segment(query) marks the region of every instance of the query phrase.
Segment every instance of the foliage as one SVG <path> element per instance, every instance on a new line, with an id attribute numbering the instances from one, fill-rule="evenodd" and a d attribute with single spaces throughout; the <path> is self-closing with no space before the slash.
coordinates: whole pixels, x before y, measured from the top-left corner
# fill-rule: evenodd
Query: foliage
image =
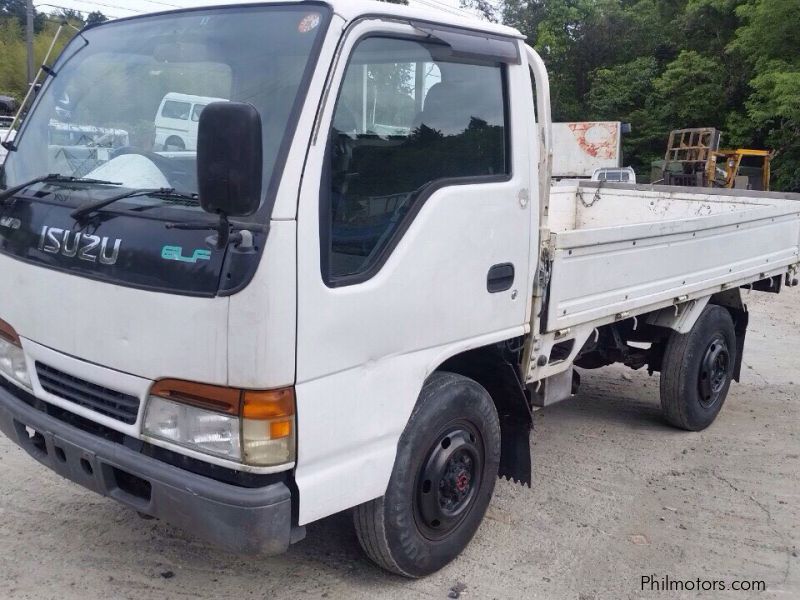
<path id="1" fill-rule="evenodd" d="M 632 123 L 632 133 L 625 138 L 626 163 L 634 165 L 643 180 L 648 180 L 651 161 L 663 157 L 669 130 L 686 127 L 707 126 L 723 130 L 724 145 L 757 148 L 767 147 L 776 151 L 773 188 L 800 192 L 800 34 L 800 11 L 796 0 L 506 0 L 502 7 L 502 21 L 523 31 L 545 59 L 551 74 L 554 114 L 558 120 L 617 120 Z"/>
<path id="2" fill-rule="evenodd" d="M 26 0 L 0 0 L 0 19 L 11 18 L 15 19 L 24 28 L 26 21 L 26 9 L 27 4 Z M 34 29 L 35 33 L 41 32 L 45 23 L 45 15 L 42 13 L 35 12 L 34 21 Z"/>
<path id="3" fill-rule="evenodd" d="M 749 85 L 751 92 L 741 113 L 748 118 L 737 120 L 739 138 L 752 137 L 763 141 L 777 152 L 774 171 L 776 185 L 783 189 L 800 190 L 800 35 L 800 14 L 796 0 L 751 0 L 739 6 L 736 12 L 742 24 L 730 46 L 730 52 L 739 58 L 749 71 L 750 77 Z"/>
<path id="4" fill-rule="evenodd" d="M 491 22 L 498 22 L 500 18 L 500 14 L 496 5 L 491 0 L 460 0 L 460 6 L 463 8 L 469 8 L 475 10 L 487 20 Z"/>
<path id="5" fill-rule="evenodd" d="M 0 95 L 9 95 L 21 101 L 27 90 L 27 52 L 25 40 L 25 0 L 0 0 Z M 36 13 L 34 21 L 34 64 L 38 67 L 42 62 L 60 24 L 65 21 L 78 28 L 84 25 L 81 13 L 67 9 L 61 9 L 55 14 Z M 63 31 L 51 58 L 51 63 L 76 31 L 72 28 Z M 101 13 L 96 11 L 88 16 L 94 22 L 101 22 L 108 19 Z"/>
<path id="6" fill-rule="evenodd" d="M 95 11 L 88 14 L 86 20 L 86 26 L 93 26 L 107 21 L 108 19 L 101 11 Z"/>
<path id="7" fill-rule="evenodd" d="M 500 20 L 521 30 L 542 55 L 551 73 L 554 114 L 557 120 L 620 120 L 632 124 L 632 133 L 624 137 L 625 162 L 634 166 L 644 182 L 649 177 L 650 161 L 663 157 L 669 130 L 692 126 L 709 126 L 724 130 L 724 144 L 731 146 L 773 149 L 776 153 L 773 186 L 777 189 L 800 191 L 800 34 L 800 11 L 795 0 L 464 0 L 461 5 L 479 10 L 487 19 Z M 26 91 L 26 52 L 24 40 L 25 0 L 0 0 L 0 92 L 21 99 Z M 106 20 L 100 12 L 89 13 L 84 22 L 80 13 L 46 15 L 37 11 L 35 21 L 35 64 L 40 64 L 61 18 L 75 19 L 76 25 L 95 24 Z M 408 0 L 382 0 L 406 5 Z"/>

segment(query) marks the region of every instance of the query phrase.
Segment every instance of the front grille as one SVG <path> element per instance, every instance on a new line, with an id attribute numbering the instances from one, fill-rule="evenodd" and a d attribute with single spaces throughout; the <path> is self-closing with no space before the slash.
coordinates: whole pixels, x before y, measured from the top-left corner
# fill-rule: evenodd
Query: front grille
<path id="1" fill-rule="evenodd" d="M 140 403 L 138 398 L 88 382 L 38 362 L 36 368 L 40 384 L 45 391 L 66 400 L 104 415 L 127 424 L 132 424 L 136 422 Z"/>

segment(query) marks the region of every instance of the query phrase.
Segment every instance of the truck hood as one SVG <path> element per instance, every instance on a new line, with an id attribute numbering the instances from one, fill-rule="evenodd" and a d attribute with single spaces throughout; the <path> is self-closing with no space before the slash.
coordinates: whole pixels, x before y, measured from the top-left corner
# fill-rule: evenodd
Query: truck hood
<path id="1" fill-rule="evenodd" d="M 76 358 L 151 380 L 167 377 L 192 380 L 223 385 L 227 383 L 228 298 L 199 298 L 135 289 L 94 280 L 34 265 L 6 255 L 0 255 L 0 273 L 3 279 L 0 297 L 0 318 L 10 324 L 21 337 Z"/>

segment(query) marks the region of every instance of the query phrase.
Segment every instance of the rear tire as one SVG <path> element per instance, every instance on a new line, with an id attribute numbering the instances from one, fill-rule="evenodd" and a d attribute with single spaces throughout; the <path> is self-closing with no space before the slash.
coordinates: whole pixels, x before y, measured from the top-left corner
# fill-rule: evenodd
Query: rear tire
<path id="1" fill-rule="evenodd" d="M 409 578 L 419 578 L 437 571 L 457 557 L 472 539 L 482 520 L 492 496 L 498 473 L 500 454 L 500 426 L 494 403 L 486 390 L 473 380 L 452 373 L 436 372 L 425 383 L 413 413 L 400 440 L 394 468 L 385 495 L 354 509 L 354 522 L 360 544 L 371 560 L 384 569 Z"/>
<path id="2" fill-rule="evenodd" d="M 719 413 L 727 397 L 737 359 L 737 348 L 734 324 L 730 314 L 724 307 L 708 305 L 688 334 L 673 333 L 666 346 L 662 364 L 660 391 L 662 411 L 667 421 L 673 426 L 690 431 L 700 431 L 711 425 Z"/>
<path id="3" fill-rule="evenodd" d="M 168 138 L 164 144 L 164 151 L 171 151 L 175 152 L 180 151 L 185 151 L 185 144 L 182 139 L 178 137 L 173 136 Z"/>

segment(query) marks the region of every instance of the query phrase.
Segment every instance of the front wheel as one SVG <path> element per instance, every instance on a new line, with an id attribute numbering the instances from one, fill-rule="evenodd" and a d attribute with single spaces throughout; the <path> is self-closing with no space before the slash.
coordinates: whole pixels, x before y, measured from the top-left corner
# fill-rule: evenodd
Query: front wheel
<path id="1" fill-rule="evenodd" d="M 673 333 L 667 345 L 663 359 L 660 388 L 662 410 L 668 422 L 676 427 L 691 431 L 700 431 L 712 424 L 723 406 L 730 387 L 737 359 L 737 349 L 735 329 L 730 313 L 722 306 L 708 305 L 688 334 Z"/>
<path id="2" fill-rule="evenodd" d="M 412 415 L 399 443 L 394 469 L 385 495 L 354 509 L 354 521 L 361 547 L 374 562 L 385 569 L 407 577 L 418 578 L 435 572 L 457 557 L 471 540 L 482 520 L 492 496 L 498 473 L 500 454 L 500 426 L 494 403 L 484 388 L 472 380 L 456 374 L 440 372 L 432 375 L 424 386 Z"/>

